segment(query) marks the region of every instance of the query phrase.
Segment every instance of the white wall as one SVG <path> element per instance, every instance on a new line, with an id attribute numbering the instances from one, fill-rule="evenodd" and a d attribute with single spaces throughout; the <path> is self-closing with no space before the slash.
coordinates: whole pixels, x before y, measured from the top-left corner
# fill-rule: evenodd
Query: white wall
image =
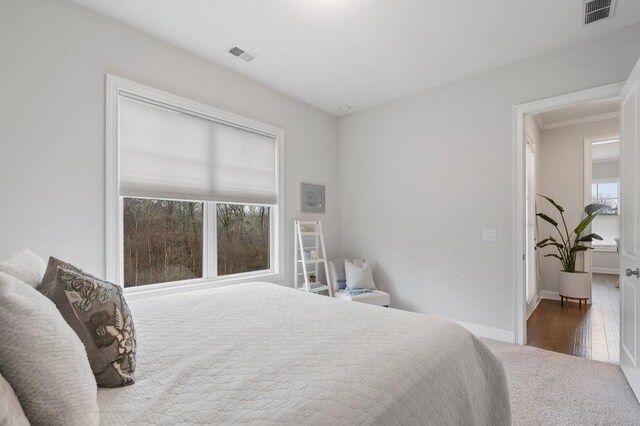
<path id="1" fill-rule="evenodd" d="M 43 257 L 54 255 L 78 264 L 87 270 L 102 275 L 105 267 L 105 160 L 104 110 L 105 73 L 111 73 L 285 129 L 286 187 L 286 271 L 289 283 L 292 275 L 293 220 L 299 216 L 299 182 L 326 184 L 327 214 L 307 217 L 323 219 L 328 252 L 337 256 L 337 122 L 336 118 L 214 64 L 68 1 L 56 0 L 3 0 L 0 4 L 0 81 L 3 87 L 0 102 L 0 192 L 2 196 L 0 258 L 19 248 L 29 247 Z"/>
<path id="2" fill-rule="evenodd" d="M 430 313 L 511 333 L 514 329 L 513 232 L 513 148 L 512 109 L 513 105 L 625 80 L 640 55 L 640 24 L 592 40 L 541 55 L 344 117 L 340 121 L 339 168 L 341 241 L 346 255 L 370 258 L 377 263 L 373 275 L 391 292 L 392 306 L 419 312 Z M 498 242 L 482 242 L 482 229 L 497 229 Z"/>
<path id="3" fill-rule="evenodd" d="M 619 273 L 619 254 L 615 251 L 594 250 L 592 257 L 592 268 L 593 272 L 602 273 L 615 274 Z"/>
<path id="4" fill-rule="evenodd" d="M 615 247 L 615 239 L 620 237 L 620 215 L 601 215 L 594 219 L 591 230 L 599 235 L 604 239 L 601 241 L 597 241 L 597 245 L 603 245 L 611 247 Z"/>
<path id="5" fill-rule="evenodd" d="M 543 153 L 539 159 L 541 179 L 539 193 L 549 196 L 566 209 L 565 216 L 570 231 L 580 222 L 584 209 L 584 138 L 606 136 L 619 133 L 619 118 L 605 120 L 552 129 L 542 131 L 540 143 L 543 147 Z M 540 257 L 541 279 L 540 288 L 544 290 L 557 292 L 559 287 L 559 278 L 560 264 L 558 259 Z M 556 231 L 552 226 L 541 219 L 539 222 L 540 238 L 545 238 L 551 235 L 556 236 Z M 555 208 L 545 201 L 541 199 L 538 205 L 538 211 L 545 213 L 554 218 L 559 216 Z M 576 267 L 583 269 L 583 256 L 579 255 Z M 552 253 L 551 248 L 545 248 L 543 253 Z"/>

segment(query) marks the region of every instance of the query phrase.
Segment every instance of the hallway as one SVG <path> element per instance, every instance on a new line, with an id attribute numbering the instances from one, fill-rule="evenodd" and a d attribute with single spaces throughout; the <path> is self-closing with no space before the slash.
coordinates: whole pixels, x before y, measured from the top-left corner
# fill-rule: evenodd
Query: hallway
<path id="1" fill-rule="evenodd" d="M 620 290 L 614 287 L 619 276 L 615 275 L 593 273 L 593 304 L 578 309 L 578 302 L 568 302 L 562 307 L 559 300 L 543 299 L 527 321 L 527 344 L 532 346 L 589 359 L 618 364 L 619 358 Z"/>

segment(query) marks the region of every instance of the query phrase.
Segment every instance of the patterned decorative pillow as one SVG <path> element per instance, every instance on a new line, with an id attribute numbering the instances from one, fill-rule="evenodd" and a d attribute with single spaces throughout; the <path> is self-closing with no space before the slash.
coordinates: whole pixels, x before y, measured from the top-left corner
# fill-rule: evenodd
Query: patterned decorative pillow
<path id="1" fill-rule="evenodd" d="M 105 387 L 118 387 L 134 383 L 136 336 L 131 314 L 123 295 L 122 288 L 84 273 L 71 265 L 58 261 L 50 262 L 49 267 L 55 267 L 55 279 L 46 284 L 43 278 L 43 285 L 38 289 L 55 303 L 64 318 L 84 344 L 90 364 L 98 386 Z M 51 276 L 49 269 L 45 275 Z"/>
<path id="2" fill-rule="evenodd" d="M 63 261 L 51 256 L 49 259 L 45 272 L 42 278 L 42 281 L 37 288 L 40 292 L 46 295 L 50 292 L 51 287 L 55 285 L 57 274 L 58 267 L 62 267 L 69 270 L 80 273 L 80 274 L 94 278 L 96 278 L 85 272 L 79 268 L 69 263 Z"/>

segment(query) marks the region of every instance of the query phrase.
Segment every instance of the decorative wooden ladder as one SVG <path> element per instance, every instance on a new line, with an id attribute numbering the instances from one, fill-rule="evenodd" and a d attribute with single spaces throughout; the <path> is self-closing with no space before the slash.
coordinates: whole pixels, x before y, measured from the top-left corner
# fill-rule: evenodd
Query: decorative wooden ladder
<path id="1" fill-rule="evenodd" d="M 317 293 L 328 290 L 329 296 L 333 297 L 333 289 L 329 282 L 330 278 L 327 258 L 321 222 L 319 221 L 295 221 L 294 226 L 294 244 L 295 248 L 294 265 L 294 277 L 295 288 L 312 293 Z M 312 282 L 310 277 L 313 276 L 319 279 L 320 265 L 324 265 L 325 279 L 328 282 L 322 283 L 317 281 Z M 300 280 L 302 276 L 305 280 Z"/>

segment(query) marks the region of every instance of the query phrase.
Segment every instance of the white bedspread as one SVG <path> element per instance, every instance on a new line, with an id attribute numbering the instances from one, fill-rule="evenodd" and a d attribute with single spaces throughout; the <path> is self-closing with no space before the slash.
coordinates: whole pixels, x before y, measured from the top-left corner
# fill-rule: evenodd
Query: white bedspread
<path id="1" fill-rule="evenodd" d="M 240 424 L 303 424 L 326 425 L 395 424 L 508 425 L 511 421 L 509 397 L 503 368 L 499 360 L 477 339 L 457 324 L 434 317 L 329 298 L 267 283 L 252 283 L 134 301 L 130 303 L 138 336 L 137 382 L 128 388 L 100 389 L 98 395 L 102 425 Z"/>

